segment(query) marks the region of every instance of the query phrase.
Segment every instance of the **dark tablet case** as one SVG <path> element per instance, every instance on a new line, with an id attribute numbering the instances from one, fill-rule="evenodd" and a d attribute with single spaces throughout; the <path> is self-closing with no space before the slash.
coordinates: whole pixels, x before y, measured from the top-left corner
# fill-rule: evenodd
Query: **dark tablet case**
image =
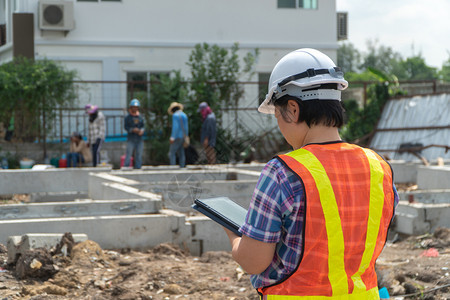
<path id="1" fill-rule="evenodd" d="M 244 223 L 247 212 L 247 210 L 227 197 L 214 197 L 216 198 L 200 199 L 195 199 L 194 203 L 192 206 L 192 208 L 200 212 L 226 228 L 230 230 L 239 236 L 243 236 L 238 230 Z"/>

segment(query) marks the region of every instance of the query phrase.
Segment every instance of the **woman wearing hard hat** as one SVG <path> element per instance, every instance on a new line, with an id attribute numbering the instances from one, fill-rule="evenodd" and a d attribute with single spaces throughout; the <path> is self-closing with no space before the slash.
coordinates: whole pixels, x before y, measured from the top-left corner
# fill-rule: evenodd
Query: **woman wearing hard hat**
<path id="1" fill-rule="evenodd" d="M 281 132 L 294 151 L 276 157 L 268 162 L 261 174 L 253 195 L 244 225 L 240 228 L 241 238 L 226 229 L 232 245 L 232 256 L 251 275 L 251 282 L 263 299 L 378 299 L 377 278 L 374 268 L 375 262 L 383 248 L 398 198 L 393 182 L 393 173 L 388 163 L 374 151 L 344 142 L 339 135 L 338 128 L 343 125 L 343 109 L 341 105 L 341 92 L 348 84 L 342 73 L 328 56 L 314 49 L 299 49 L 284 56 L 276 65 L 271 74 L 267 97 L 258 110 L 263 113 L 274 114 Z"/>

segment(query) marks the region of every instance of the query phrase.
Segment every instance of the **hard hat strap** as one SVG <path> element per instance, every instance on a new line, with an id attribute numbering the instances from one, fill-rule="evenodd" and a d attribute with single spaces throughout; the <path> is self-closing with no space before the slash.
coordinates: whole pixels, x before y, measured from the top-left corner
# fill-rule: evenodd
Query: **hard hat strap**
<path id="1" fill-rule="evenodd" d="M 292 81 L 294 81 L 300 79 L 309 77 L 313 77 L 319 75 L 329 74 L 334 77 L 339 78 L 343 78 L 343 73 L 339 67 L 331 67 L 333 68 L 325 69 L 315 69 L 311 68 L 306 70 L 306 71 L 293 75 L 290 76 L 284 79 L 280 82 L 278 84 L 279 87 L 283 86 Z"/>

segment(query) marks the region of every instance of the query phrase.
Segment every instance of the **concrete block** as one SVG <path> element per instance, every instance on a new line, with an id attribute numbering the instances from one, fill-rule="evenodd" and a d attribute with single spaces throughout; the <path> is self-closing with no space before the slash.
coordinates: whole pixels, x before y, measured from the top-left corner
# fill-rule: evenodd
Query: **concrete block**
<path id="1" fill-rule="evenodd" d="M 61 240 L 64 234 L 33 234 L 29 233 L 21 236 L 10 236 L 7 241 L 8 257 L 8 263 L 14 263 L 19 255 L 20 255 L 26 251 L 38 248 L 45 248 L 49 250 L 55 247 Z M 82 242 L 87 240 L 88 236 L 85 234 L 72 234 L 75 242 Z"/>
<path id="2" fill-rule="evenodd" d="M 428 204 L 450 204 L 450 189 L 437 189 L 435 190 L 418 190 L 403 192 L 399 192 L 399 200 L 407 200 L 411 199 L 417 202 Z"/>
<path id="3" fill-rule="evenodd" d="M 94 199 L 104 199 L 103 196 L 101 187 L 103 183 L 116 183 L 133 186 L 140 183 L 138 181 L 132 180 L 118 176 L 113 175 L 109 173 L 103 172 L 105 173 L 90 173 L 88 180 L 88 194 L 89 198 Z"/>
<path id="4" fill-rule="evenodd" d="M 129 200 L 93 200 L 65 202 L 56 202 L 22 204 L 18 204 L 2 205 L 0 212 L 0 219 L 6 220 L 13 219 L 49 218 L 55 217 L 80 216 L 120 215 L 133 214 L 157 213 L 160 207 L 160 202 L 147 199 L 131 199 Z"/>
<path id="5" fill-rule="evenodd" d="M 246 170 L 251 171 L 255 171 L 259 173 L 261 172 L 264 167 L 265 167 L 266 163 L 236 163 L 238 164 L 233 164 L 223 165 L 226 169 L 227 167 L 232 168 Z M 220 166 L 222 166 L 221 164 Z"/>
<path id="6" fill-rule="evenodd" d="M 58 202 L 73 201 L 77 199 L 84 199 L 88 197 L 88 193 L 86 192 L 71 191 L 67 192 L 49 192 L 31 193 L 30 196 L 30 202 L 34 203 L 37 202 Z"/>
<path id="7" fill-rule="evenodd" d="M 254 188 L 258 180 L 254 180 L 227 180 L 187 182 L 175 184 L 168 182 L 147 183 L 146 185 L 140 185 L 142 190 L 143 189 L 147 190 L 153 193 L 162 195 L 163 207 L 176 210 L 182 212 L 187 212 L 192 211 L 191 206 L 196 198 L 207 198 L 221 196 L 225 196 L 229 197 L 242 206 L 248 208 Z"/>
<path id="8" fill-rule="evenodd" d="M 450 167 L 436 167 L 438 166 L 426 167 L 422 166 L 418 168 L 417 181 L 418 188 L 422 190 L 439 189 L 450 189 Z"/>
<path id="9" fill-rule="evenodd" d="M 406 163 L 405 161 L 396 160 L 398 161 L 389 161 L 390 164 L 394 173 L 394 182 L 397 183 L 413 183 L 417 182 L 417 175 L 418 171 L 417 170 L 418 168 L 421 164 L 418 162 L 410 162 Z"/>
<path id="10" fill-rule="evenodd" d="M 100 187 L 98 187 L 101 191 L 95 199 L 102 200 L 111 200 L 132 199 L 136 199 L 140 198 L 155 202 L 155 207 L 160 210 L 162 207 L 161 201 L 162 199 L 161 195 L 156 194 L 149 192 L 140 190 L 134 187 L 131 187 L 123 184 L 115 183 L 102 183 Z"/>
<path id="11" fill-rule="evenodd" d="M 395 231 L 405 234 L 410 235 L 421 235 L 431 231 L 431 226 L 429 222 L 426 218 L 425 206 L 421 203 L 417 203 L 411 204 L 405 201 L 400 201 L 396 209 L 395 224 Z"/>
<path id="12" fill-rule="evenodd" d="M 192 229 L 192 242 L 199 242 L 200 246 L 200 255 L 205 252 L 212 251 L 231 251 L 231 246 L 228 237 L 225 232 L 222 226 L 221 226 L 207 217 L 205 216 L 193 216 L 186 219 L 187 222 L 191 223 Z"/>
<path id="13" fill-rule="evenodd" d="M 0 170 L 0 190 L 2 194 L 25 194 L 43 192 L 66 192 L 70 191 L 87 192 L 89 173 L 92 172 L 106 172 L 111 170 L 111 168 L 104 168 L 100 167 L 96 168 L 64 168 L 41 170 L 34 170 L 28 169 L 18 170 Z"/>
<path id="14" fill-rule="evenodd" d="M 50 218 L 15 220 L 0 220 L 0 243 L 6 244 L 8 236 L 22 235 L 30 232 L 37 233 L 51 233 L 82 232 L 89 236 L 89 239 L 95 241 L 104 249 L 120 249 L 124 248 L 141 249 L 145 249 L 152 248 L 162 243 L 176 243 L 181 245 L 191 240 L 191 236 L 189 227 L 184 228 L 185 221 L 181 215 L 155 214 L 144 215 L 122 215 L 78 217 Z M 59 232 L 54 232 L 56 228 Z"/>
<path id="15" fill-rule="evenodd" d="M 442 204 L 431 205 L 429 204 L 424 206 L 425 210 L 425 219 L 430 225 L 430 229 L 432 233 L 437 227 L 441 227 L 450 228 L 450 204 L 446 203 L 448 204 L 440 203 Z"/>
<path id="16" fill-rule="evenodd" d="M 150 170 L 152 171 L 136 170 L 113 170 L 110 174 L 117 176 L 141 182 L 169 182 L 178 183 L 211 181 L 224 180 L 230 180 L 230 176 L 233 175 L 238 180 L 252 180 L 259 178 L 260 172 L 256 171 L 243 170 L 235 168 L 224 168 L 214 165 L 205 167 L 204 165 L 202 169 L 179 168 L 174 170 L 167 170 L 163 169 L 158 171 Z"/>

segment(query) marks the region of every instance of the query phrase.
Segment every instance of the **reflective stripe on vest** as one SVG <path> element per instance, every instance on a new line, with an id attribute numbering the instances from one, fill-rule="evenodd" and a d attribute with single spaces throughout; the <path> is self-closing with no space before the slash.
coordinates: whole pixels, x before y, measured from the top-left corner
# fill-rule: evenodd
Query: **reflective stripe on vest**
<path id="1" fill-rule="evenodd" d="M 310 145 L 279 157 L 284 163 L 302 178 L 307 196 L 306 204 L 309 215 L 305 218 L 306 225 L 305 230 L 310 237 L 314 235 L 313 223 L 319 220 L 325 228 L 325 232 L 320 235 L 325 241 L 312 242 L 304 241 L 304 253 L 308 253 L 310 245 L 327 247 L 318 254 L 305 255 L 307 259 L 313 257 L 328 265 L 320 267 L 317 272 L 327 272 L 326 287 L 322 279 L 322 287 L 310 287 L 311 295 L 295 292 L 302 289 L 305 280 L 297 278 L 291 279 L 304 270 L 296 270 L 287 280 L 298 280 L 288 285 L 284 282 L 260 290 L 265 294 L 264 299 L 378 299 L 378 291 L 376 285 L 376 275 L 373 268 L 375 262 L 384 244 L 393 208 L 393 191 L 389 192 L 392 188 L 392 176 L 389 166 L 372 151 L 344 143 L 324 145 Z M 364 204 L 365 232 L 365 241 L 362 248 L 354 245 L 346 247 L 343 227 L 334 188 L 326 169 L 332 167 L 334 162 L 328 162 L 322 156 L 320 160 L 316 155 L 323 155 L 322 149 L 339 151 L 343 149 L 355 157 L 354 166 L 361 169 L 362 176 L 370 171 L 370 178 L 367 174 L 367 179 L 355 180 L 356 184 L 366 183 L 368 188 L 361 188 L 362 192 L 367 191 L 367 198 L 370 197 L 370 201 Z M 309 275 L 313 272 L 315 261 L 304 262 L 300 261 L 300 269 L 303 262 L 306 269 L 313 270 L 305 276 L 313 276 L 309 280 L 314 280 L 314 275 Z M 350 251 L 358 250 L 357 261 L 345 257 L 345 250 Z M 318 196 L 318 201 L 308 202 L 308 195 L 313 198 Z M 346 268 L 346 260 L 352 262 L 354 266 Z M 308 210 L 308 205 L 315 205 L 313 210 Z M 348 238 L 349 232 L 346 238 L 354 244 L 354 241 Z M 386 198 L 388 203 L 390 207 L 385 206 Z M 287 291 L 282 288 L 287 286 Z M 350 162 L 349 168 L 353 167 Z"/>
<path id="2" fill-rule="evenodd" d="M 261 298 L 264 300 L 332 300 L 351 300 L 374 299 L 380 299 L 379 296 L 378 288 L 376 287 L 362 294 L 352 294 L 337 296 L 330 296 L 332 297 L 324 296 L 300 296 L 280 295 L 265 295 Z"/>

